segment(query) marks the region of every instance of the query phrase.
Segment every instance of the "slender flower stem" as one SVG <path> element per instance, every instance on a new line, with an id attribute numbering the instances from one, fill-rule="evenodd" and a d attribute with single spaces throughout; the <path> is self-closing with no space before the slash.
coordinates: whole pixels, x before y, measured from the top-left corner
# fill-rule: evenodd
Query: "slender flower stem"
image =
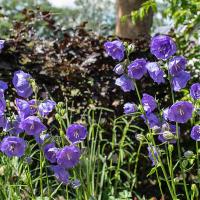
<path id="1" fill-rule="evenodd" d="M 43 160 L 42 154 L 42 150 L 40 150 L 40 191 L 41 195 L 40 193 L 42 200 L 43 198 L 43 179 L 42 181 L 43 177 L 42 176 L 43 172 L 42 168 L 43 168 L 42 164 Z"/>
<path id="2" fill-rule="evenodd" d="M 196 141 L 196 150 L 197 164 L 197 176 L 200 181 L 200 170 L 199 156 L 198 149 L 199 151 L 198 141 Z M 199 189 L 200 187 L 200 182 L 199 183 Z"/>
<path id="3" fill-rule="evenodd" d="M 136 91 L 139 101 L 140 105 L 141 105 L 143 114 L 144 114 L 147 125 L 151 138 L 151 142 L 152 142 L 154 147 L 156 148 L 156 144 L 154 139 L 153 134 L 151 131 L 148 120 L 147 121 L 146 113 L 143 107 L 141 97 L 136 83 L 134 79 L 133 82 L 133 83 L 135 87 Z M 161 159 L 159 153 L 158 156 L 158 160 L 160 164 L 163 174 L 169 190 L 171 195 L 174 200 L 177 199 L 176 195 L 174 195 L 174 193 L 170 185 L 169 181 L 167 177 L 167 174 Z M 151 154 L 154 155 L 154 153 Z M 157 172 L 157 169 L 156 170 Z"/>

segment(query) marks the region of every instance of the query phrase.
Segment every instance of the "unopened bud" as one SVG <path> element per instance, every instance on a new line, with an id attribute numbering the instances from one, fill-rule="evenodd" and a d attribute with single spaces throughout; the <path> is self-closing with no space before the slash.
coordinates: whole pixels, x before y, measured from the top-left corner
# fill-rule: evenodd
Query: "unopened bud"
<path id="1" fill-rule="evenodd" d="M 171 140 L 175 139 L 175 135 L 168 131 L 165 131 L 163 134 L 163 138 L 167 140 Z"/>
<path id="2" fill-rule="evenodd" d="M 141 142 L 145 141 L 145 136 L 142 134 L 137 134 L 136 137 L 137 140 Z"/>
<path id="3" fill-rule="evenodd" d="M 192 151 L 188 150 L 189 151 L 184 152 L 184 157 L 186 158 L 190 158 L 194 156 L 194 153 Z"/>

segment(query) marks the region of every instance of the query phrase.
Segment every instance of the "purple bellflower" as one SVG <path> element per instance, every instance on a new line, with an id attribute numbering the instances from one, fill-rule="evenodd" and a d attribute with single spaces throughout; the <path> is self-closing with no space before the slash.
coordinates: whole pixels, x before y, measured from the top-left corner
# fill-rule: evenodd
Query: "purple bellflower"
<path id="1" fill-rule="evenodd" d="M 191 135 L 190 135 L 192 139 L 196 141 L 200 141 L 200 125 L 197 125 L 193 127 L 191 133 Z"/>
<path id="2" fill-rule="evenodd" d="M 63 182 L 61 183 L 68 184 L 69 182 L 69 176 L 70 176 L 68 171 L 64 168 L 61 166 L 57 165 L 53 165 L 52 167 L 51 165 L 51 169 L 54 173 L 54 174 L 58 181 Z"/>
<path id="3" fill-rule="evenodd" d="M 169 71 L 171 75 L 175 75 L 182 71 L 184 71 L 186 67 L 187 61 L 185 58 L 186 57 L 180 56 L 176 56 L 170 60 L 169 63 Z"/>
<path id="4" fill-rule="evenodd" d="M 190 93 L 191 97 L 195 100 L 200 99 L 200 83 L 196 83 L 192 85 L 190 89 Z"/>
<path id="5" fill-rule="evenodd" d="M 132 103 L 128 103 L 130 102 L 126 103 L 125 102 L 123 109 L 124 107 L 124 113 L 127 114 L 133 113 L 137 111 L 137 107 L 136 104 Z"/>
<path id="6" fill-rule="evenodd" d="M 56 105 L 56 103 L 54 101 L 50 100 L 45 100 L 45 101 L 39 104 L 38 108 L 39 112 L 42 117 L 46 116 L 50 113 L 52 112 Z"/>
<path id="7" fill-rule="evenodd" d="M 123 75 L 121 76 L 118 78 L 117 78 L 115 83 L 116 85 L 121 87 L 121 89 L 125 92 L 130 92 L 130 91 L 135 89 L 134 86 L 133 82 L 132 82 L 131 78 L 127 77 L 129 76 Z"/>
<path id="8" fill-rule="evenodd" d="M 191 77 L 189 72 L 182 71 L 176 74 L 176 75 L 172 77 L 172 82 L 173 90 L 175 91 L 179 91 L 183 88 L 185 88 L 187 83 L 190 79 Z"/>
<path id="9" fill-rule="evenodd" d="M 152 112 L 157 108 L 157 104 L 154 98 L 153 96 L 152 98 L 152 96 L 145 93 L 144 92 L 142 99 L 142 104 L 144 108 L 144 109 L 147 113 L 151 113 Z"/>

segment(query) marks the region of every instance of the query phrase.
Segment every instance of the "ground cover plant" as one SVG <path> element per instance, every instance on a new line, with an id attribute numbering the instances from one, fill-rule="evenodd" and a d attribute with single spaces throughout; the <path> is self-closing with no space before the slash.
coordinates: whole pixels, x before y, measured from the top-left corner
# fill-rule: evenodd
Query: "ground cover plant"
<path id="1" fill-rule="evenodd" d="M 169 35 L 159 34 L 152 38 L 142 36 L 134 41 L 115 39 L 111 36 L 106 38 L 87 30 L 84 23 L 75 28 L 67 29 L 57 24 L 53 14 L 47 11 L 26 9 L 20 13 L 21 18 L 13 23 L 9 37 L 0 41 L 0 158 L 0 199 L 75 199 L 79 200 L 86 199 L 110 200 L 135 199 L 199 199 L 199 107 L 199 103 L 198 49 L 196 44 L 187 40 L 181 41 L 173 31 Z M 48 33 L 48 37 L 37 35 L 40 29 Z"/>

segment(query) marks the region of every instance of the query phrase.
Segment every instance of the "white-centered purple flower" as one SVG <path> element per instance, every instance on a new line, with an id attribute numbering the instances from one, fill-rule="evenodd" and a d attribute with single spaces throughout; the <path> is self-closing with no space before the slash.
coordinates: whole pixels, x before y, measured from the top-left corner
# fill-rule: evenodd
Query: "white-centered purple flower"
<path id="1" fill-rule="evenodd" d="M 20 127 L 21 122 L 21 118 L 18 116 L 16 116 L 16 118 L 12 120 L 7 120 L 6 124 L 4 128 L 4 131 L 8 132 L 13 135 L 17 135 L 23 132 L 23 131 Z"/>
<path id="2" fill-rule="evenodd" d="M 123 44 L 120 40 L 116 40 L 111 42 L 109 41 L 108 41 L 104 43 L 104 47 L 108 55 L 112 57 L 115 60 L 121 61 L 124 57 L 124 54 L 125 48 Z"/>
<path id="3" fill-rule="evenodd" d="M 151 113 L 152 112 L 157 108 L 157 104 L 153 96 L 149 95 L 145 93 L 144 92 L 142 99 L 142 104 L 144 109 L 147 113 Z"/>
<path id="4" fill-rule="evenodd" d="M 31 96 L 33 92 L 30 82 L 31 77 L 32 79 L 31 75 L 20 70 L 14 73 L 13 81 L 12 81 L 15 88 L 17 92 L 17 93 L 20 97 L 27 98 Z"/>
<path id="5" fill-rule="evenodd" d="M 125 102 L 123 109 L 124 107 L 124 112 L 125 114 L 129 114 L 133 113 L 137 111 L 137 108 L 136 104 L 132 103 L 128 103 L 130 102 L 126 103 Z"/>
<path id="6" fill-rule="evenodd" d="M 182 71 L 184 71 L 186 67 L 187 61 L 185 58 L 186 57 L 180 56 L 176 56 L 170 60 L 169 63 L 169 71 L 171 75 L 175 75 Z"/>
<path id="7" fill-rule="evenodd" d="M 24 139 L 18 137 L 12 136 L 6 136 L 8 137 L 4 137 L 4 138 L 0 144 L 0 150 L 4 153 L 9 157 L 11 157 L 15 156 L 20 157 L 24 155 L 26 147 L 26 143 Z"/>
<path id="8" fill-rule="evenodd" d="M 180 91 L 181 89 L 186 87 L 187 83 L 190 79 L 191 77 L 189 72 L 182 71 L 176 74 L 176 75 L 172 77 L 172 82 L 173 90 L 176 91 Z"/>
<path id="9" fill-rule="evenodd" d="M 61 183 L 68 184 L 69 182 L 69 176 L 70 176 L 68 171 L 64 168 L 61 166 L 57 165 L 53 165 L 52 167 L 51 165 L 51 169 L 54 173 L 54 174 L 58 181 L 63 182 Z"/>
<path id="10" fill-rule="evenodd" d="M 157 57 L 159 59 L 167 60 L 165 59 L 167 59 L 176 53 L 176 45 L 173 40 L 168 36 L 164 35 L 160 35 L 152 38 L 150 48 L 151 53 Z"/>
<path id="11" fill-rule="evenodd" d="M 146 60 L 142 58 L 141 59 L 137 59 L 135 60 L 131 63 L 130 64 L 128 67 L 128 73 L 129 77 L 133 78 L 138 80 L 142 78 L 147 71 L 146 66 Z"/>
<path id="12" fill-rule="evenodd" d="M 51 163 L 56 163 L 57 161 L 57 160 L 56 156 L 59 150 L 59 149 L 55 147 L 55 143 L 49 143 L 51 144 L 47 144 L 43 147 L 44 153 L 45 158 Z"/>
<path id="13" fill-rule="evenodd" d="M 155 82 L 159 84 L 163 83 L 165 82 L 164 77 L 164 72 L 163 70 L 159 68 L 158 64 L 155 62 L 148 62 L 146 65 L 146 67 L 150 76 L 154 81 Z"/>
<path id="14" fill-rule="evenodd" d="M 115 83 L 116 85 L 121 87 L 121 89 L 125 92 L 130 92 L 130 91 L 135 89 L 134 86 L 133 81 L 128 76 L 124 75 L 120 76 L 119 78 L 117 78 Z"/>
<path id="15" fill-rule="evenodd" d="M 124 73 L 124 69 L 122 65 L 121 64 L 117 64 L 114 68 L 113 71 L 118 75 L 122 75 Z"/>
<path id="16" fill-rule="evenodd" d="M 3 90 L 4 91 L 8 89 L 8 84 L 5 82 L 0 80 L 0 90 Z"/>
<path id="17" fill-rule="evenodd" d="M 148 148 L 148 155 L 150 159 L 152 162 L 152 166 L 154 166 L 158 163 L 159 149 L 153 146 L 148 146 L 147 150 Z"/>
<path id="18" fill-rule="evenodd" d="M 34 116 L 30 116 L 28 117 L 21 122 L 20 127 L 21 128 L 29 135 L 37 136 L 47 129 L 46 127 L 41 121 L 38 117 Z"/>
<path id="19" fill-rule="evenodd" d="M 87 130 L 86 127 L 80 124 L 72 124 L 67 128 L 66 133 L 66 134 L 70 142 L 74 143 L 72 144 L 78 143 L 82 141 L 86 138 L 87 134 Z"/>
<path id="20" fill-rule="evenodd" d="M 39 104 L 38 109 L 39 112 L 42 117 L 46 116 L 50 113 L 52 112 L 56 105 L 56 103 L 54 101 L 50 100 L 45 100 L 45 101 Z"/>
<path id="21" fill-rule="evenodd" d="M 67 169 L 75 167 L 78 163 L 80 159 L 81 153 L 79 148 L 75 146 L 66 146 L 62 148 L 57 154 L 57 164 Z"/>
<path id="22" fill-rule="evenodd" d="M 168 118 L 171 122 L 172 121 L 180 123 L 185 123 L 190 119 L 192 118 L 192 115 L 194 108 L 192 104 L 192 103 L 185 101 L 180 101 L 174 104 L 169 108 L 168 114 Z"/>
<path id="23" fill-rule="evenodd" d="M 191 97 L 195 100 L 200 99 L 200 83 L 196 83 L 192 85 L 190 89 L 190 93 Z"/>

